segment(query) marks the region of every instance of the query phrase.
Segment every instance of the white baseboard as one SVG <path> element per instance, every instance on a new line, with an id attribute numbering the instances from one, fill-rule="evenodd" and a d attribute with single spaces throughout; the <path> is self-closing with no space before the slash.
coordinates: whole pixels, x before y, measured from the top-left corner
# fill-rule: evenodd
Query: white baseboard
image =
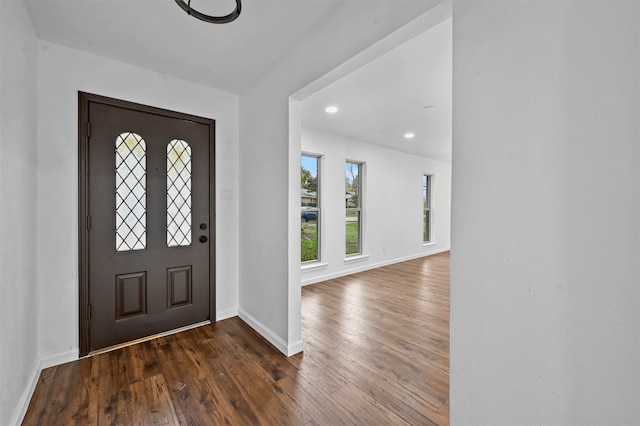
<path id="1" fill-rule="evenodd" d="M 301 280 L 301 286 L 305 286 L 353 274 L 390 265 L 416 259 L 433 255 L 449 251 L 451 248 L 443 248 L 425 253 L 421 253 L 413 255 L 370 264 L 366 264 L 332 273 L 313 277 Z"/>
<path id="2" fill-rule="evenodd" d="M 16 408 L 10 421 L 9 425 L 16 426 L 21 425 L 29 405 L 32 396 L 38 381 L 40 375 L 41 369 L 38 364 L 34 368 L 29 378 L 28 383 L 16 406 Z"/>
<path id="3" fill-rule="evenodd" d="M 79 350 L 72 350 L 64 353 L 38 359 L 29 377 L 28 383 L 16 406 L 16 408 L 9 424 L 19 426 L 22 422 L 26 413 L 42 370 L 54 366 L 77 360 L 79 356 Z"/>
<path id="4" fill-rule="evenodd" d="M 216 317 L 215 321 L 220 321 L 231 318 L 237 316 L 238 316 L 238 308 L 236 305 L 236 307 L 225 309 L 220 311 L 216 311 Z"/>
<path id="5" fill-rule="evenodd" d="M 281 338 L 271 330 L 259 321 L 257 320 L 241 308 L 239 308 L 238 316 L 245 322 L 286 356 L 291 356 L 301 352 L 303 348 L 303 344 L 301 340 L 288 344 Z"/>
<path id="6" fill-rule="evenodd" d="M 297 354 L 303 352 L 303 343 L 302 339 L 292 343 L 288 345 L 288 352 L 285 354 L 288 356 L 292 356 Z"/>
<path id="7" fill-rule="evenodd" d="M 63 353 L 54 355 L 47 357 L 41 358 L 39 362 L 39 367 L 40 371 L 47 368 L 54 366 L 60 365 L 69 362 L 74 361 L 79 359 L 79 349 L 68 351 Z"/>

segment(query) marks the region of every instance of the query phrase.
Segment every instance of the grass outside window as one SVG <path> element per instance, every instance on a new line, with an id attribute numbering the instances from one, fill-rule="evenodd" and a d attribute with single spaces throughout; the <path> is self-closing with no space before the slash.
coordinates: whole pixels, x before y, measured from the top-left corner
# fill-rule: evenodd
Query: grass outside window
<path id="1" fill-rule="evenodd" d="M 309 261 L 318 260 L 318 232 L 317 222 L 304 222 L 303 220 L 301 228 L 301 261 L 304 262 Z"/>

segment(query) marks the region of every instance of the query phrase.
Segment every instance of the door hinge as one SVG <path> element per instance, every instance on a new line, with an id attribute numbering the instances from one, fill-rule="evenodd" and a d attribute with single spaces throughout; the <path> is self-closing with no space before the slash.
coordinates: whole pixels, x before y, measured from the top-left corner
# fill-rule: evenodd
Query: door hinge
<path id="1" fill-rule="evenodd" d="M 87 138 L 90 138 L 91 136 L 91 126 L 90 122 L 87 122 Z"/>
<path id="2" fill-rule="evenodd" d="M 89 214 L 87 217 L 87 230 L 91 230 L 91 217 Z"/>
<path id="3" fill-rule="evenodd" d="M 87 317 L 89 321 L 91 318 L 92 313 L 91 306 L 93 305 L 89 304 L 88 303 L 87 312 Z"/>

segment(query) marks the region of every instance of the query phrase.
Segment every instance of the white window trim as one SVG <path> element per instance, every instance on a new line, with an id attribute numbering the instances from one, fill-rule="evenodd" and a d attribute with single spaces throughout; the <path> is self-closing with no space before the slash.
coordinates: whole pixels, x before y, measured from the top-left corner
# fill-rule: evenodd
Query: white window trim
<path id="1" fill-rule="evenodd" d="M 424 192 L 422 192 L 422 198 L 421 202 L 422 206 L 422 221 L 424 221 L 424 212 L 428 210 L 429 222 L 429 240 L 424 242 L 424 222 L 422 222 L 421 230 L 422 240 L 423 238 L 422 245 L 424 247 L 430 246 L 436 244 L 435 239 L 434 232 L 433 232 L 435 228 L 434 223 L 434 217 L 435 217 L 433 205 L 434 198 L 433 196 L 435 175 L 431 173 L 423 173 L 423 182 L 426 175 L 427 179 L 427 187 L 428 205 L 429 205 L 428 209 L 425 209 L 424 204 Z M 424 191 L 424 186 L 421 190 Z"/>
<path id="2" fill-rule="evenodd" d="M 359 198 L 358 203 L 359 205 L 357 209 L 351 209 L 351 211 L 359 211 L 359 250 L 357 253 L 349 254 L 345 254 L 345 262 L 352 261 L 359 261 L 364 258 L 368 258 L 368 255 L 366 254 L 364 241 L 365 241 L 364 231 L 365 227 L 364 211 L 365 197 L 364 192 L 365 194 L 366 164 L 364 161 L 357 160 L 345 159 L 345 165 L 348 163 L 356 164 L 360 167 L 358 172 L 359 180 Z M 346 217 L 346 213 L 348 210 L 345 205 L 345 212 L 344 217 Z M 344 242 L 346 243 L 346 234 Z"/>
<path id="3" fill-rule="evenodd" d="M 367 254 L 355 254 L 344 258 L 344 263 L 346 264 L 359 262 L 368 260 L 370 256 Z"/>
<path id="4" fill-rule="evenodd" d="M 317 211 L 317 217 L 316 221 L 317 227 L 317 259 L 305 261 L 300 260 L 301 268 L 302 271 L 307 272 L 314 269 L 320 269 L 328 264 L 322 262 L 323 257 L 322 252 L 323 245 L 322 218 L 322 202 L 323 174 L 324 155 L 305 151 L 301 151 L 301 156 L 313 157 L 317 159 L 317 207 L 313 208 L 305 208 L 300 205 L 300 211 Z"/>
<path id="5" fill-rule="evenodd" d="M 312 272 L 317 270 L 324 269 L 328 267 L 328 263 L 324 263 L 319 261 L 306 261 L 308 262 L 303 262 L 301 265 L 301 269 L 302 273 Z"/>

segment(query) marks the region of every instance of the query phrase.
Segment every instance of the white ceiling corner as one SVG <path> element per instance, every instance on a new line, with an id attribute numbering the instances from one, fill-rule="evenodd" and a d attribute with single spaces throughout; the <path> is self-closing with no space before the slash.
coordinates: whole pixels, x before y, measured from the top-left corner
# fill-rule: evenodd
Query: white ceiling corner
<path id="1" fill-rule="evenodd" d="M 340 13 L 367 6 L 369 0 L 243 0 L 242 15 L 232 23 L 220 25 L 205 23 L 187 15 L 171 0 L 25 0 L 37 35 L 41 39 L 237 94 L 242 92 L 277 62 L 288 55 L 305 36 L 325 25 L 330 32 L 333 17 L 348 23 Z M 314 94 L 309 95 L 303 102 L 303 125 L 316 129 L 442 161 L 451 161 L 451 19 L 417 36 Z M 223 16 L 234 8 L 233 0 L 192 0 L 192 5 L 207 13 Z M 340 104 L 341 112 L 330 119 L 323 113 L 327 102 Z M 414 131 L 417 137 L 408 143 L 401 137 L 405 131 Z M 426 10 L 438 1 L 423 0 L 425 5 L 411 10 Z M 435 110 L 423 110 L 426 105 L 437 105 Z M 385 0 L 395 4 L 401 5 L 404 0 Z"/>

